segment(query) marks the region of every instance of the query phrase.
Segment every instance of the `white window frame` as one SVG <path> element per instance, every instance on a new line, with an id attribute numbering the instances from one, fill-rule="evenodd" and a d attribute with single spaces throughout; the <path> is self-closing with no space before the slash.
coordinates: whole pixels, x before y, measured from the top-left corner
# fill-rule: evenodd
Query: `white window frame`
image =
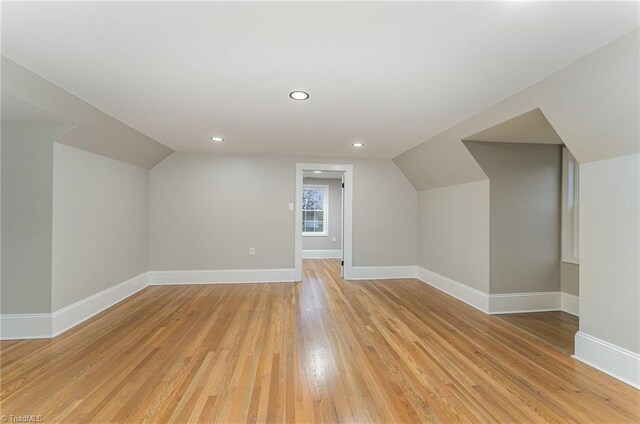
<path id="1" fill-rule="evenodd" d="M 303 189 L 321 189 L 324 191 L 323 202 L 323 232 L 302 232 L 303 237 L 328 237 L 329 213 L 329 186 L 327 185 L 307 184 L 303 184 Z M 303 217 L 305 211 L 302 209 Z"/>
<path id="2" fill-rule="evenodd" d="M 579 264 L 579 207 L 580 203 L 579 188 L 579 164 L 566 147 L 562 151 L 562 216 L 561 245 L 562 255 L 561 260 L 564 262 Z"/>

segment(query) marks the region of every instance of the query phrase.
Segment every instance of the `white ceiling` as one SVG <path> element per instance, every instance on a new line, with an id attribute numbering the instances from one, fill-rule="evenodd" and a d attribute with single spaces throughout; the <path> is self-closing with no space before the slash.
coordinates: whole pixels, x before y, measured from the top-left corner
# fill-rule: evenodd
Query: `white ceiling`
<path id="1" fill-rule="evenodd" d="M 637 2 L 542 2 L 306 3 L 106 2 L 4 2 L 2 6 L 2 53 L 13 60 L 150 137 L 175 150 L 351 156 L 391 158 L 526 87 L 637 27 Z M 294 89 L 307 90 L 311 97 L 307 102 L 293 102 L 287 94 Z M 213 135 L 223 135 L 225 143 L 215 146 L 207 140 Z M 367 145 L 356 152 L 350 144 L 358 139 Z"/>

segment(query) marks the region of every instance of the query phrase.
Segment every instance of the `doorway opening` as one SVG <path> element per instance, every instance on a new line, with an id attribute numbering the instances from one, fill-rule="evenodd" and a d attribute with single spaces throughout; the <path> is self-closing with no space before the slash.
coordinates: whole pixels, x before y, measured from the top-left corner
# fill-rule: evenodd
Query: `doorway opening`
<path id="1" fill-rule="evenodd" d="M 302 259 L 339 259 L 341 263 L 341 278 L 350 279 L 352 270 L 352 229 L 353 165 L 347 164 L 296 163 L 295 202 L 295 279 L 300 282 L 302 278 Z"/>

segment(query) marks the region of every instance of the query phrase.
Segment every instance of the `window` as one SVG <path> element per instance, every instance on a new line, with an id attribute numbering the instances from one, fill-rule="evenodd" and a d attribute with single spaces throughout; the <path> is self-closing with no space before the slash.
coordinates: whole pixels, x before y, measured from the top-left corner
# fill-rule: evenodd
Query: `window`
<path id="1" fill-rule="evenodd" d="M 562 194 L 562 261 L 579 264 L 579 197 L 579 164 L 567 149 L 563 147 Z"/>
<path id="2" fill-rule="evenodd" d="M 302 216 L 303 236 L 328 236 L 328 186 L 314 185 L 303 185 Z"/>

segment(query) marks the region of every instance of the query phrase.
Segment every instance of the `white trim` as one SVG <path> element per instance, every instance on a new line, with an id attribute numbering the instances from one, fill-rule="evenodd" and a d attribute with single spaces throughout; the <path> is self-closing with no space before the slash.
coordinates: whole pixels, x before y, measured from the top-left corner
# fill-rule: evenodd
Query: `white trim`
<path id="1" fill-rule="evenodd" d="M 108 308 L 116 304 L 148 286 L 148 273 L 145 272 L 122 283 L 92 295 L 57 311 L 52 314 L 52 335 L 54 337 L 72 328 Z"/>
<path id="2" fill-rule="evenodd" d="M 640 354 L 625 349 L 585 333 L 578 331 L 575 336 L 575 351 L 574 358 L 615 378 L 640 390 Z"/>
<path id="3" fill-rule="evenodd" d="M 352 237 L 353 207 L 353 164 L 296 163 L 295 180 L 295 216 L 294 223 L 295 227 L 294 252 L 294 281 L 302 281 L 302 214 L 301 205 L 303 182 L 303 172 L 306 170 L 315 170 L 339 172 L 344 172 L 344 179 L 343 224 L 343 257 L 344 265 L 343 267 L 344 279 L 351 279 L 352 275 Z"/>
<path id="4" fill-rule="evenodd" d="M 302 259 L 340 259 L 342 256 L 342 249 L 337 249 L 335 250 L 302 250 Z"/>
<path id="5" fill-rule="evenodd" d="M 553 311 L 560 311 L 560 292 L 534 292 L 530 293 L 489 294 L 489 314 L 495 314 L 522 313 L 532 312 Z"/>
<path id="6" fill-rule="evenodd" d="M 562 311 L 579 317 L 579 297 L 574 295 L 557 291 L 559 292 L 537 292 L 525 293 L 489 294 L 489 314 L 496 314 L 523 313 L 533 312 L 556 311 Z"/>
<path id="7" fill-rule="evenodd" d="M 562 181 L 561 204 L 561 260 L 564 262 L 579 264 L 579 205 L 580 201 L 579 190 L 579 164 L 569 150 L 565 147 L 562 148 Z"/>
<path id="8" fill-rule="evenodd" d="M 567 313 L 571 314 L 575 316 L 579 316 L 579 297 L 568 293 L 561 292 L 561 310 Z"/>
<path id="9" fill-rule="evenodd" d="M 465 284 L 421 267 L 416 267 L 416 274 L 418 279 L 488 314 L 520 313 L 550 311 L 563 311 L 578 316 L 579 310 L 579 297 L 567 293 L 557 292 L 544 292 L 497 294 L 489 294 L 471 287 Z"/>
<path id="10" fill-rule="evenodd" d="M 97 293 L 52 313 L 30 314 L 8 314 L 0 315 L 0 340 L 48 338 L 54 337 L 68 330 L 148 286 L 148 273 L 145 272 L 124 282 Z"/>
<path id="11" fill-rule="evenodd" d="M 47 313 L 40 314 L 6 314 L 0 315 L 0 340 L 34 339 L 51 338 L 51 314 Z"/>
<path id="12" fill-rule="evenodd" d="M 364 280 L 387 279 L 395 279 L 416 278 L 416 266 L 383 266 L 381 267 L 352 267 L 352 275 L 350 280 Z"/>
<path id="13" fill-rule="evenodd" d="M 437 289 L 446 293 L 465 303 L 466 303 L 486 313 L 489 311 L 489 295 L 486 293 L 473 288 L 467 285 L 421 267 L 417 267 L 417 278 Z"/>
<path id="14" fill-rule="evenodd" d="M 173 285 L 196 284 L 246 283 L 292 282 L 295 281 L 295 269 L 242 269 L 238 270 L 191 270 L 169 271 L 149 271 L 149 285 Z"/>
<path id="15" fill-rule="evenodd" d="M 245 283 L 290 282 L 294 281 L 295 269 L 247 269 L 245 270 L 204 270 L 182 271 L 152 271 L 143 273 L 124 282 L 97 293 L 52 313 L 26 314 L 8 314 L 0 315 L 0 340 L 8 340 L 50 338 L 57 336 L 136 293 L 150 285 L 214 284 L 221 283 Z"/>

